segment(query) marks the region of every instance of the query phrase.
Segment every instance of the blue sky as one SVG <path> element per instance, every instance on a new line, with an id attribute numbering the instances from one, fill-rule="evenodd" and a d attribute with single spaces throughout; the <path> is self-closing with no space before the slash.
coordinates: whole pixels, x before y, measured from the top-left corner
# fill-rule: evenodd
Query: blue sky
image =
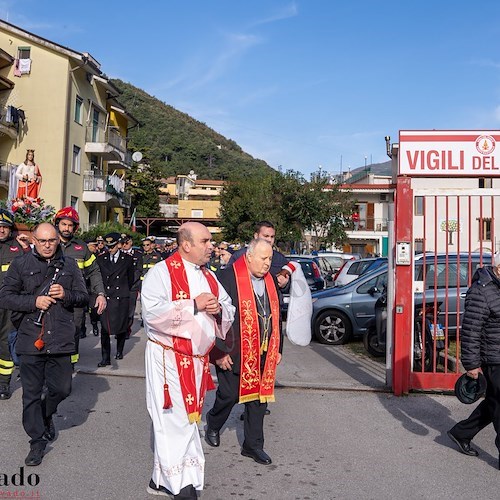
<path id="1" fill-rule="evenodd" d="M 334 173 L 367 164 L 386 161 L 384 136 L 389 135 L 396 143 L 399 129 L 500 129 L 500 2 L 493 0 L 479 2 L 436 0 L 386 0 L 382 2 L 367 0 L 146 0 L 141 2 L 126 0 L 0 0 L 0 18 L 80 52 L 90 52 L 101 64 L 106 74 L 129 82 L 199 120 L 236 142 L 247 152 L 268 162 L 272 167 L 297 170 L 307 175 L 321 167 L 323 171 Z"/>

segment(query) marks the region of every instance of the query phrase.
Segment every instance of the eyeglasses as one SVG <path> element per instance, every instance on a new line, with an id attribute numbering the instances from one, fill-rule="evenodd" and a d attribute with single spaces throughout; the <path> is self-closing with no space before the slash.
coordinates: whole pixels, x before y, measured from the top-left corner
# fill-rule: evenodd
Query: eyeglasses
<path id="1" fill-rule="evenodd" d="M 50 239 L 41 239 L 34 237 L 39 244 L 44 245 L 48 244 L 50 245 L 54 245 L 60 241 L 56 238 Z"/>

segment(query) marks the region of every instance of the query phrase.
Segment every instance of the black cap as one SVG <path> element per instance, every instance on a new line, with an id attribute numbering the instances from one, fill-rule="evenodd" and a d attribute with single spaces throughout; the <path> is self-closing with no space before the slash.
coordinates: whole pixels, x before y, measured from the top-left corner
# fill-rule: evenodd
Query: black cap
<path id="1" fill-rule="evenodd" d="M 472 404 L 485 394 L 487 384 L 486 379 L 480 371 L 477 379 L 470 378 L 466 373 L 459 377 L 455 385 L 455 394 L 459 401 L 465 404 Z"/>
<path id="2" fill-rule="evenodd" d="M 121 243 L 125 243 L 132 239 L 133 238 L 129 235 L 125 233 L 122 233 L 120 236 L 120 241 Z"/>
<path id="3" fill-rule="evenodd" d="M 85 242 L 86 244 L 90 244 L 97 245 L 97 241 L 96 238 L 89 238 L 91 239 L 86 239 Z"/>
<path id="4" fill-rule="evenodd" d="M 119 241 L 120 239 L 120 234 L 116 232 L 111 232 L 113 233 L 109 233 L 104 236 L 104 241 L 106 245 L 106 246 L 111 247 L 115 246 Z"/>

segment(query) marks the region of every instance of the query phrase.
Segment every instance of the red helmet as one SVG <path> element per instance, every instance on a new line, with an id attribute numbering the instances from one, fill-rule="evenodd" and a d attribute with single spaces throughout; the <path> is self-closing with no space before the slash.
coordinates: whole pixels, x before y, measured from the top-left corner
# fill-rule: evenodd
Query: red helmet
<path id="1" fill-rule="evenodd" d="M 60 220 L 64 219 L 68 219 L 72 221 L 75 225 L 75 232 L 79 226 L 79 217 L 78 213 L 74 208 L 69 206 L 70 207 L 65 207 L 59 210 L 55 215 L 54 221 L 56 226 Z"/>

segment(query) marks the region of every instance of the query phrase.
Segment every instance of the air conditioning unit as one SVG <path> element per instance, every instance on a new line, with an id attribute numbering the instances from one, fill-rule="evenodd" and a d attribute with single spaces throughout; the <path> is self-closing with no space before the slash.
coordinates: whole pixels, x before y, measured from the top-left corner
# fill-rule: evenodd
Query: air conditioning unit
<path id="1" fill-rule="evenodd" d="M 386 193 L 380 193 L 380 201 L 383 202 L 387 202 L 388 200 L 388 194 Z"/>

